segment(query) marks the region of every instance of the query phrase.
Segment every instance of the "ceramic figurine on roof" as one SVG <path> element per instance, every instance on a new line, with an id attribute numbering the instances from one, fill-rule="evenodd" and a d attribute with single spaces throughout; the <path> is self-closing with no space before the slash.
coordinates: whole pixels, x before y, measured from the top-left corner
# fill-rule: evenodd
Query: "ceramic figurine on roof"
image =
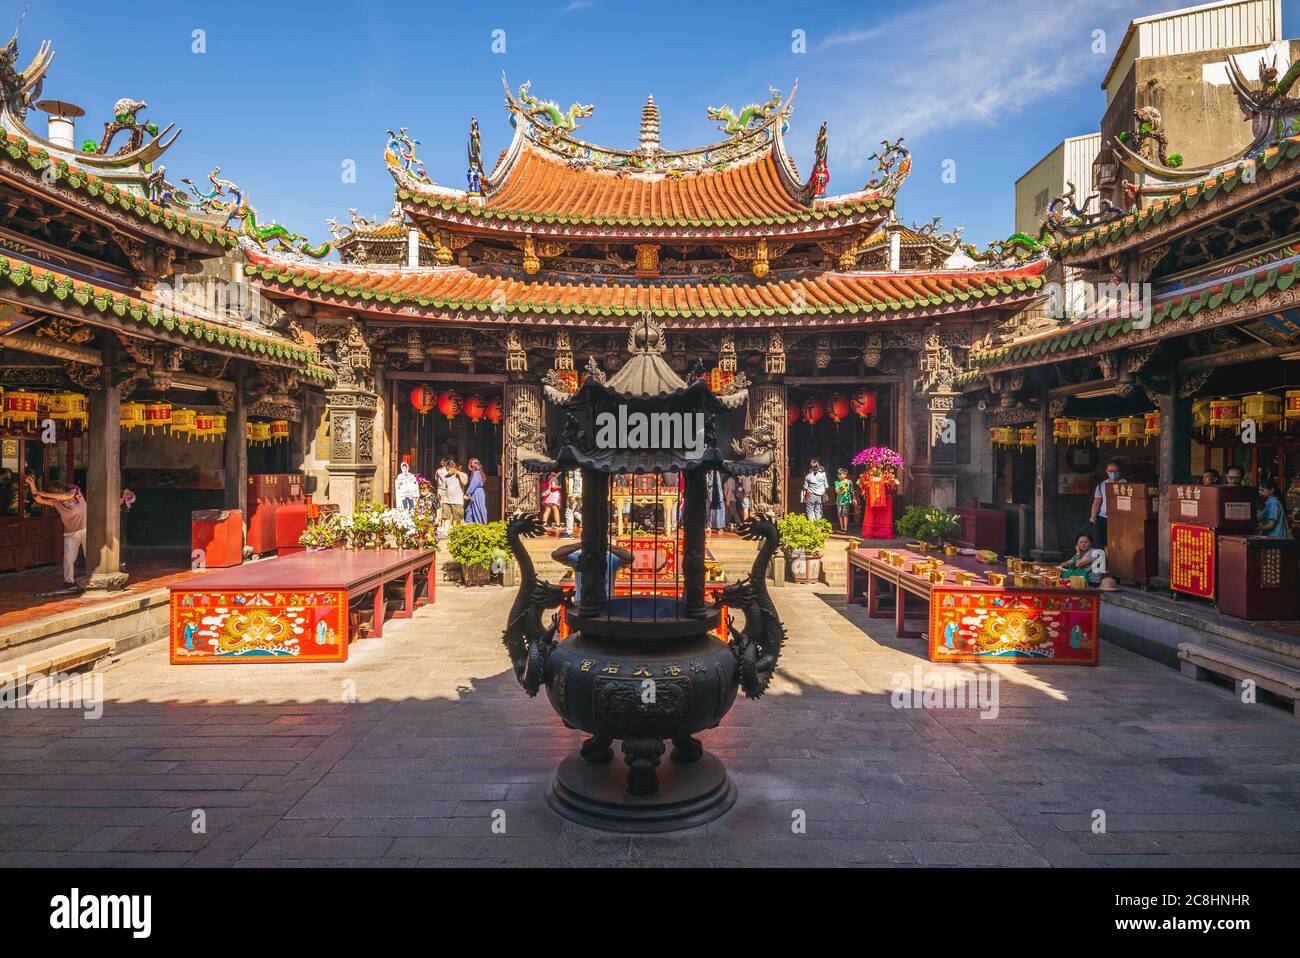
<path id="1" fill-rule="evenodd" d="M 1289 135 L 1290 121 L 1300 115 L 1300 98 L 1290 94 L 1300 76 L 1300 62 L 1293 64 L 1279 79 L 1276 58 L 1270 63 L 1260 59 L 1258 66 L 1258 86 L 1253 86 L 1244 74 L 1235 57 L 1228 57 L 1228 76 L 1244 116 L 1252 120 L 1256 141 L 1252 145 L 1256 150 L 1274 145 L 1278 139 Z"/>
<path id="2" fill-rule="evenodd" d="M 282 252 L 300 254 L 314 258 L 324 258 L 333 247 L 327 242 L 314 247 L 306 237 L 296 234 L 274 221 L 264 226 L 258 225 L 256 209 L 251 205 L 242 189 L 230 180 L 219 177 L 221 167 L 215 167 L 208 176 L 213 189 L 201 190 L 188 178 L 182 179 L 194 195 L 194 200 L 189 202 L 191 206 L 221 219 L 223 228 L 236 230 L 243 238 L 265 252 L 269 248 Z"/>
<path id="3" fill-rule="evenodd" d="M 579 127 L 578 120 L 589 118 L 594 114 L 594 105 L 575 102 L 571 104 L 567 111 L 561 111 L 556 101 L 541 101 L 530 93 L 531 81 L 525 81 L 519 88 L 516 101 L 528 115 L 543 126 L 566 133 L 570 133 Z"/>
<path id="4" fill-rule="evenodd" d="M 125 132 L 129 135 L 127 143 L 116 151 L 117 156 L 127 155 L 140 149 L 143 145 L 145 135 L 158 137 L 159 127 L 150 121 L 139 122 L 137 118 L 139 111 L 147 107 L 147 103 L 124 98 L 118 100 L 114 108 L 114 120 L 104 123 L 104 133 L 98 145 L 89 140 L 83 145 L 83 152 L 108 155 L 113 142 L 119 133 Z"/>
<path id="5" fill-rule="evenodd" d="M 1076 186 L 1072 181 L 1067 181 L 1067 191 L 1051 201 L 1041 227 L 1040 239 L 1078 233 L 1122 217 L 1125 212 L 1096 193 L 1088 195 L 1081 206 L 1075 205 Z M 1100 207 L 1094 213 L 1088 210 L 1095 199 Z"/>
<path id="6" fill-rule="evenodd" d="M 390 171 L 400 184 L 433 184 L 423 166 L 417 158 L 415 148 L 420 143 L 408 135 L 406 127 L 402 127 L 396 132 L 389 130 L 385 151 L 385 161 Z"/>
<path id="7" fill-rule="evenodd" d="M 484 176 L 481 155 L 481 142 L 478 124 L 476 118 L 471 117 L 471 127 L 467 150 L 468 156 L 467 181 L 467 195 L 477 197 L 482 195 L 484 187 L 483 180 Z"/>
<path id="8" fill-rule="evenodd" d="M 823 122 L 818 133 L 814 153 L 814 165 L 806 188 L 810 197 L 820 197 L 826 194 L 830 178 L 827 159 L 828 150 L 827 143 L 827 124 Z"/>

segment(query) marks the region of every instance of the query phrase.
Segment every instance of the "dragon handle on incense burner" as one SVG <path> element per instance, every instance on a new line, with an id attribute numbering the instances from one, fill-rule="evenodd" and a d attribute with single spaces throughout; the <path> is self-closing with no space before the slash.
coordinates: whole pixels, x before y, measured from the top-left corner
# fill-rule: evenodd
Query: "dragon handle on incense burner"
<path id="1" fill-rule="evenodd" d="M 745 619 L 744 628 L 738 629 L 729 621 L 732 651 L 737 660 L 741 688 L 749 699 L 758 699 L 764 694 L 775 672 L 782 647 L 787 635 L 768 590 L 766 576 L 768 567 L 779 546 L 779 532 L 773 522 L 757 517 L 741 527 L 745 539 L 763 539 L 749 576 L 719 591 L 717 602 L 743 611 Z"/>
<path id="2" fill-rule="evenodd" d="M 521 570 L 520 585 L 512 606 L 502 640 L 510 659 L 517 681 L 530 697 L 535 697 L 542 684 L 546 662 L 553 647 L 558 626 L 558 616 L 548 628 L 543 623 L 543 613 L 565 603 L 563 589 L 537 577 L 533 561 L 523 542 L 523 538 L 543 535 L 545 529 L 536 515 L 520 515 L 511 520 L 507 526 L 506 535 L 510 550 Z"/>

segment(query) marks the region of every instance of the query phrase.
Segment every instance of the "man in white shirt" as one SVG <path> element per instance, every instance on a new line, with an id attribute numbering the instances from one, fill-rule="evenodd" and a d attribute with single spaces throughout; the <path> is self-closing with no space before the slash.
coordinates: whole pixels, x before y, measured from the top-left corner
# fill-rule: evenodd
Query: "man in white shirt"
<path id="1" fill-rule="evenodd" d="M 810 469 L 804 480 L 803 495 L 806 517 L 811 520 L 822 519 L 823 499 L 828 487 L 827 476 L 818 460 L 814 459 L 810 463 Z"/>
<path id="2" fill-rule="evenodd" d="M 1105 496 L 1105 482 L 1110 481 L 1122 481 L 1119 462 L 1113 459 L 1107 462 L 1106 471 L 1106 478 L 1099 482 L 1095 490 L 1090 518 L 1090 522 L 1097 531 L 1097 535 L 1094 539 L 1094 545 L 1104 547 L 1107 543 L 1107 516 Z"/>

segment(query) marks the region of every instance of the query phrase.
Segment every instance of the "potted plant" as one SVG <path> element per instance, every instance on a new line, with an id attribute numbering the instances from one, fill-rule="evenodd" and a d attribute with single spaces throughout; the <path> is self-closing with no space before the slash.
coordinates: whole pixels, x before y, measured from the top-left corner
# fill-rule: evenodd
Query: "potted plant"
<path id="1" fill-rule="evenodd" d="M 955 514 L 947 512 L 935 506 L 912 505 L 908 507 L 904 514 L 896 523 L 897 532 L 900 536 L 912 538 L 928 544 L 942 546 L 944 539 L 953 534 L 961 525 L 961 518 Z"/>
<path id="2" fill-rule="evenodd" d="M 494 565 L 502 568 L 502 557 L 507 555 L 506 524 L 502 521 L 485 524 L 464 524 L 452 527 L 448 539 L 449 553 L 452 559 L 460 563 L 463 583 L 470 586 L 483 585 L 491 581 L 494 573 Z"/>
<path id="3" fill-rule="evenodd" d="M 777 522 L 781 543 L 795 581 L 805 583 L 819 581 L 821 573 L 821 552 L 833 531 L 830 521 L 825 519 L 812 520 L 800 513 L 788 513 Z"/>

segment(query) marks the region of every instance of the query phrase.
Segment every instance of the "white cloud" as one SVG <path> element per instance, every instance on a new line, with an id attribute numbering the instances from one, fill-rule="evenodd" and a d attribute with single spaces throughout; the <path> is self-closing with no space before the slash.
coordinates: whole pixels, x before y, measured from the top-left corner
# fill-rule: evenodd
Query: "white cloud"
<path id="1" fill-rule="evenodd" d="M 975 125 L 994 126 L 1031 108 L 1049 110 L 1052 97 L 1084 85 L 1096 87 L 1114 55 L 1129 20 L 1176 5 L 1165 0 L 1135 4 L 1132 0 L 1003 0 L 973 3 L 962 0 L 947 0 L 871 27 L 844 26 L 824 40 L 809 59 L 815 71 L 832 70 L 843 98 L 829 103 L 832 160 L 857 169 L 883 138 L 905 137 L 910 141 Z M 1105 53 L 1093 53 L 1094 30 L 1105 30 Z M 1101 111 L 1101 95 L 1098 90 L 1098 116 Z"/>

